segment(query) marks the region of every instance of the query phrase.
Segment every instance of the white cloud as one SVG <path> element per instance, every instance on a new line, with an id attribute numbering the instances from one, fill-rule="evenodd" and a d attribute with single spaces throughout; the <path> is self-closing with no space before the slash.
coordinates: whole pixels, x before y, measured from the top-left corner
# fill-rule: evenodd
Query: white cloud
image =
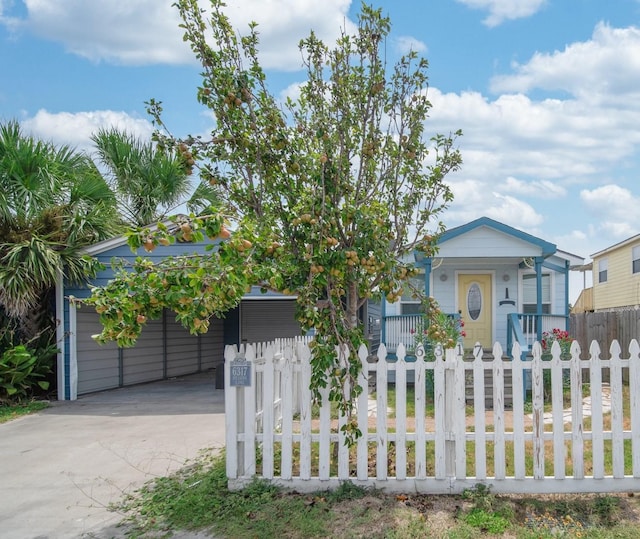
<path id="1" fill-rule="evenodd" d="M 459 142 L 464 161 L 462 173 L 469 169 L 477 177 L 503 183 L 509 176 L 525 181 L 552 181 L 565 187 L 577 181 L 600 181 L 600 175 L 614 165 L 618 165 L 631 156 L 640 145 L 640 132 L 634 127 L 640 123 L 640 102 L 630 102 L 625 110 L 593 107 L 579 100 L 547 100 L 536 101 L 522 94 L 502 95 L 491 101 L 477 92 L 451 93 L 444 94 L 435 88 L 430 88 L 429 96 L 433 106 L 427 125 L 427 132 L 447 133 L 459 127 L 464 133 Z"/>
<path id="2" fill-rule="evenodd" d="M 542 224 L 543 219 L 530 204 L 511 196 L 498 194 L 494 192 L 495 204 L 487 209 L 486 215 L 496 220 L 524 230 L 529 230 Z"/>
<path id="3" fill-rule="evenodd" d="M 146 120 L 133 117 L 124 112 L 119 112 L 106 110 L 74 113 L 50 113 L 45 110 L 39 110 L 33 118 L 21 120 L 21 126 L 25 131 L 40 139 L 52 142 L 57 145 L 69 145 L 79 150 L 83 150 L 91 153 L 93 149 L 90 137 L 101 128 L 117 128 L 142 139 L 149 139 L 153 131 L 153 126 Z"/>
<path id="4" fill-rule="evenodd" d="M 589 190 L 585 189 L 580 192 L 580 198 L 586 208 L 594 217 L 598 224 L 594 232 L 594 236 L 603 235 L 618 241 L 638 233 L 637 210 L 640 205 L 640 197 L 634 196 L 630 190 L 615 184 L 608 184 Z M 603 248 L 607 245 L 599 245 L 598 249 Z"/>
<path id="5" fill-rule="evenodd" d="M 564 91 L 586 102 L 602 102 L 609 105 L 624 105 L 632 97 L 638 99 L 640 92 L 640 27 L 616 28 L 600 23 L 595 27 L 591 40 L 568 45 L 564 50 L 551 53 L 536 53 L 526 64 L 514 64 L 512 67 L 516 74 L 499 76 L 492 79 L 491 89 L 495 92 L 526 92 L 536 88 L 552 91 Z"/>
<path id="6" fill-rule="evenodd" d="M 399 36 L 394 39 L 395 47 L 396 51 L 402 54 L 407 54 L 412 51 L 419 53 L 425 54 L 427 50 L 427 47 L 425 43 L 411 36 Z"/>
<path id="7" fill-rule="evenodd" d="M 300 96 L 303 83 L 301 82 L 297 82 L 292 84 L 291 84 L 281 91 L 278 97 L 281 103 L 285 103 L 287 101 L 287 97 L 293 101 L 297 101 Z"/>
<path id="8" fill-rule="evenodd" d="M 465 223 L 482 216 L 486 216 L 496 220 L 534 234 L 537 232 L 537 227 L 543 223 L 543 217 L 527 202 L 509 195 L 505 195 L 492 190 L 491 182 L 474 179 L 450 180 L 449 183 L 454 195 L 454 200 L 444 217 L 449 226 Z"/>
<path id="9" fill-rule="evenodd" d="M 515 195 L 526 196 L 545 199 L 554 198 L 561 198 L 567 195 L 567 189 L 555 183 L 547 180 L 533 181 L 524 181 L 510 176 L 500 187 L 502 191 L 517 194 Z"/>
<path id="10" fill-rule="evenodd" d="M 547 0 L 456 0 L 459 2 L 471 8 L 485 10 L 489 11 L 489 15 L 482 21 L 487 27 L 495 27 L 507 20 L 513 20 L 528 17 L 538 12 L 545 4 Z"/>
<path id="11" fill-rule="evenodd" d="M 590 210 L 596 212 L 601 215 L 618 215 L 622 213 L 631 214 L 635 212 L 640 205 L 640 199 L 636 198 L 629 190 L 618 185 L 609 184 L 590 190 L 582 190 L 580 193 L 580 198 Z"/>
<path id="12" fill-rule="evenodd" d="M 107 2 L 89 2 L 85 0 L 24 0 L 28 13 L 24 20 L 4 18 L 0 19 L 5 25 L 18 23 L 39 37 L 62 43 L 69 52 L 92 60 L 131 65 L 163 63 L 168 64 L 194 63 L 195 59 L 187 44 L 183 42 L 178 12 L 170 0 L 111 0 Z M 313 29 L 320 38 L 332 44 L 339 36 L 341 27 L 351 32 L 354 24 L 346 18 L 352 0 L 272 0 L 268 2 L 261 0 L 244 0 L 240 3 L 235 2 L 225 9 L 233 24 L 244 34 L 250 21 L 256 21 L 259 25 L 261 58 L 264 67 L 289 70 L 301 68 L 301 58 L 297 43 Z"/>
<path id="13" fill-rule="evenodd" d="M 148 0 L 112 0 L 108 2 L 87 2 L 83 0 L 66 0 L 62 2 L 55 0 L 24 0 L 29 14 L 23 25 L 39 37 L 62 43 L 69 52 L 93 60 L 132 65 L 159 63 L 179 64 L 193 61 L 193 55 L 181 38 L 182 33 L 178 26 L 179 22 L 178 12 L 168 1 Z"/>

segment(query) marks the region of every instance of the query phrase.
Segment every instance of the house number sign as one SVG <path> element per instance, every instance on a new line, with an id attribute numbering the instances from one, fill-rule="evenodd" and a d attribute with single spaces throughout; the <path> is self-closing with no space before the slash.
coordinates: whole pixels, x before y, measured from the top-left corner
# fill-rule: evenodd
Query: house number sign
<path id="1" fill-rule="evenodd" d="M 239 355 L 231 362 L 230 373 L 230 386 L 251 386 L 251 364 L 247 361 L 243 355 Z"/>

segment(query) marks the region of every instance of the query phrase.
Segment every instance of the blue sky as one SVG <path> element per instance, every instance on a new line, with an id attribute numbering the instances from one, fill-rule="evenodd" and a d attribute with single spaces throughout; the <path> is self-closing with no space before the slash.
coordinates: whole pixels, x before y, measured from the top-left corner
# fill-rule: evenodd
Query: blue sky
<path id="1" fill-rule="evenodd" d="M 448 178 L 456 197 L 443 219 L 450 228 L 484 215 L 531 233 L 585 258 L 607 246 L 640 233 L 640 0 L 386 0 L 371 3 L 390 16 L 393 30 L 385 48 L 391 61 L 410 45 L 430 60 L 430 97 L 433 107 L 426 129 L 427 134 L 464 131 L 460 144 L 464 162 L 462 169 Z M 0 121 L 19 119 L 24 129 L 41 138 L 91 151 L 90 135 L 100 127 L 114 125 L 147 138 L 152 130 L 143 101 L 153 98 L 163 101 L 166 121 L 177 135 L 204 133 L 212 123 L 210 115 L 196 103 L 195 90 L 199 82 L 199 68 L 182 38 L 172 0 L 0 0 Z M 342 27 L 352 25 L 361 3 L 341 0 L 228 0 L 228 14 L 242 30 L 252 18 L 260 24 L 263 56 L 273 91 L 283 95 L 301 79 L 297 41 L 312 29 L 330 43 Z"/>

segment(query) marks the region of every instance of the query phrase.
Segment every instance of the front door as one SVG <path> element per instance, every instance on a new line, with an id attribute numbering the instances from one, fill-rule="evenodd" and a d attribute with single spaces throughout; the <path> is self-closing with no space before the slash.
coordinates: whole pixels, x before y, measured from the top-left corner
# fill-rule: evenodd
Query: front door
<path id="1" fill-rule="evenodd" d="M 464 330 L 466 334 L 463 340 L 464 349 L 472 348 L 479 341 L 483 347 L 491 348 L 492 344 L 492 279 L 490 274 L 458 274 L 458 308 L 464 322 Z"/>

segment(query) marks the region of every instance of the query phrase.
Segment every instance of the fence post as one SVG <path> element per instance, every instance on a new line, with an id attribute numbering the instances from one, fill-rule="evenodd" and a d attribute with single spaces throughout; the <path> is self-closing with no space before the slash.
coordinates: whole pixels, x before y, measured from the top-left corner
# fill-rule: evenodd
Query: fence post
<path id="1" fill-rule="evenodd" d="M 252 477 L 256 472 L 256 391 L 258 376 L 255 350 L 251 345 L 247 345 L 245 351 L 245 360 L 251 365 L 251 385 L 247 387 L 240 387 L 237 413 L 240 422 L 243 417 L 243 426 L 241 431 L 244 435 L 244 452 L 242 474 L 245 477 Z"/>
<path id="2" fill-rule="evenodd" d="M 288 344 L 281 349 L 283 355 L 281 375 L 280 379 L 282 404 L 281 425 L 282 436 L 281 441 L 281 476 L 283 480 L 290 480 L 292 477 L 293 453 L 293 398 L 294 392 L 293 383 L 294 379 L 293 372 L 294 367 L 293 358 L 293 351 L 290 344 Z"/>
<path id="3" fill-rule="evenodd" d="M 447 350 L 445 353 L 445 412 L 444 416 L 445 420 L 445 469 L 447 478 L 455 478 L 456 472 L 456 441 L 455 437 L 456 425 L 456 408 L 457 404 L 456 395 L 456 383 L 455 354 L 455 350 Z"/>
<path id="4" fill-rule="evenodd" d="M 640 348 L 636 339 L 633 339 L 629 346 L 629 372 L 631 420 L 632 442 L 632 458 L 633 478 L 640 478 L 640 397 L 639 393 L 640 385 Z"/>
<path id="5" fill-rule="evenodd" d="M 476 343 L 473 350 L 474 359 L 473 362 L 473 396 L 475 440 L 475 476 L 478 480 L 482 480 L 486 479 L 486 419 L 485 412 L 486 408 L 485 381 L 485 368 L 483 360 L 483 349 L 480 343 Z"/>
<path id="6" fill-rule="evenodd" d="M 300 439 L 300 477 L 303 481 L 311 479 L 312 432 L 312 395 L 310 387 L 311 375 L 311 351 L 307 344 L 298 343 L 297 348 L 297 355 L 300 362 L 300 428 L 301 432 Z"/>
<path id="7" fill-rule="evenodd" d="M 532 352 L 533 356 L 531 367 L 532 376 L 533 436 L 533 473 L 534 479 L 544 479 L 545 473 L 545 464 L 544 457 L 545 453 L 544 440 L 544 394 L 543 365 L 541 357 L 542 351 L 540 342 L 536 341 L 533 346 Z"/>
<path id="8" fill-rule="evenodd" d="M 530 362 L 526 362 L 522 359 L 520 343 L 516 342 L 513 346 L 512 359 L 511 365 L 512 371 L 512 397 L 513 425 L 514 439 L 513 443 L 514 461 L 514 478 L 520 480 L 524 480 L 526 475 L 525 458 L 524 413 L 524 371 L 525 367 L 530 367 Z"/>
<path id="9" fill-rule="evenodd" d="M 582 369 L 579 351 L 579 347 L 572 345 L 571 350 L 570 370 L 571 386 L 571 405 L 572 415 L 571 419 L 572 437 L 572 453 L 573 475 L 575 479 L 584 479 L 584 464 L 583 460 L 584 454 L 583 425 L 582 400 Z"/>
<path id="10" fill-rule="evenodd" d="M 387 352 L 385 347 L 381 346 L 378 351 L 378 358 L 376 376 L 376 436 L 377 440 L 376 459 L 376 478 L 379 480 L 386 480 L 388 476 L 388 465 L 387 461 L 388 455 L 388 443 L 387 422 L 386 415 L 387 411 L 388 371 L 390 365 L 387 359 Z"/>
<path id="11" fill-rule="evenodd" d="M 435 477 L 438 481 L 446 479 L 448 470 L 446 457 L 447 453 L 447 446 L 446 442 L 447 436 L 446 404 L 445 400 L 446 388 L 445 364 L 441 345 L 436 345 L 434 349 L 435 360 L 434 365 L 434 408 L 435 430 Z"/>
<path id="12" fill-rule="evenodd" d="M 494 475 L 496 479 L 501 480 L 505 479 L 506 473 L 505 429 L 504 410 L 504 370 L 503 351 L 500 344 L 496 342 L 493 348 L 493 366 L 492 370 L 493 386 L 493 407 L 494 429 Z"/>
<path id="13" fill-rule="evenodd" d="M 263 417 L 262 426 L 262 475 L 267 479 L 272 479 L 274 472 L 274 438 L 275 420 L 274 416 L 275 412 L 274 402 L 275 390 L 274 386 L 275 380 L 275 365 L 274 348 L 269 344 L 264 351 L 263 393 L 263 401 L 261 405 Z"/>
<path id="14" fill-rule="evenodd" d="M 237 434 L 240 420 L 232 415 L 231 410 L 236 410 L 237 405 L 236 394 L 237 387 L 230 387 L 230 376 L 231 362 L 235 357 L 237 352 L 235 346 L 231 345 L 226 345 L 224 355 L 224 368 L 225 406 L 226 460 L 226 470 L 227 478 L 232 479 L 236 479 L 238 475 L 240 449 Z"/>
<path id="15" fill-rule="evenodd" d="M 406 458 L 407 454 L 406 449 L 406 404 L 407 382 L 407 374 L 406 351 L 402 343 L 398 348 L 396 367 L 396 381 L 395 385 L 396 393 L 395 416 L 396 420 L 395 437 L 395 442 L 396 480 L 406 480 Z"/>
<path id="16" fill-rule="evenodd" d="M 604 462 L 603 414 L 602 405 L 602 374 L 601 351 L 598 344 L 595 340 L 591 345 L 590 350 L 591 357 L 590 364 L 590 375 L 591 423 L 592 439 L 591 443 L 592 453 L 592 474 L 595 479 L 602 479 L 605 473 Z"/>
<path id="17" fill-rule="evenodd" d="M 624 444 L 623 423 L 624 419 L 622 398 L 623 392 L 623 381 L 621 357 L 621 348 L 618 342 L 614 341 L 611 346 L 610 351 L 610 388 L 611 410 L 611 423 L 613 476 L 616 480 L 624 477 Z"/>
<path id="18" fill-rule="evenodd" d="M 363 435 L 357 441 L 357 479 L 364 482 L 368 477 L 368 443 L 369 439 L 368 430 L 368 382 L 370 365 L 368 360 L 369 352 L 365 345 L 361 343 L 358 353 L 361 365 L 361 370 L 358 380 L 361 389 L 361 393 L 358 397 L 357 414 L 358 427 Z"/>
<path id="19" fill-rule="evenodd" d="M 455 451 L 455 472 L 454 474 L 457 479 L 466 479 L 467 475 L 466 470 L 466 409 L 465 395 L 466 391 L 465 368 L 462 345 L 458 343 L 455 348 L 447 350 L 448 363 L 451 365 L 451 369 L 454 377 L 454 402 L 453 415 L 454 421 L 450 428 L 453 435 L 453 448 Z"/>

